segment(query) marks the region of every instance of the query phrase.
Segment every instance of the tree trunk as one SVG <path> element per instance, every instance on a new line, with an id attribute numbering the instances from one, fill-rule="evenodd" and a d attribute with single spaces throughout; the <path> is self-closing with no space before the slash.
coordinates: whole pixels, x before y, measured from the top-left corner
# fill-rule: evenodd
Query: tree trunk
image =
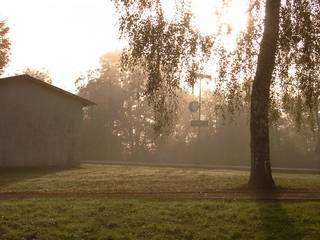
<path id="1" fill-rule="evenodd" d="M 269 130 L 268 117 L 270 97 L 270 89 L 272 74 L 275 64 L 275 58 L 277 47 L 277 43 L 279 32 L 279 20 L 280 4 L 281 0 L 267 0 L 266 5 L 263 37 L 260 46 L 260 51 L 258 57 L 257 68 L 252 88 L 251 101 L 251 117 L 250 121 L 251 141 L 251 171 L 249 183 L 249 187 L 253 189 L 270 189 L 276 187 L 272 177 L 270 160 L 269 137 Z"/>
<path id="2" fill-rule="evenodd" d="M 319 103 L 317 99 L 315 110 L 316 123 L 317 127 L 316 138 L 315 157 L 319 167 L 320 169 L 320 125 L 319 108 Z"/>
<path id="3" fill-rule="evenodd" d="M 315 152 L 316 160 L 319 168 L 320 170 L 320 131 L 318 131 L 317 141 L 316 144 Z"/>

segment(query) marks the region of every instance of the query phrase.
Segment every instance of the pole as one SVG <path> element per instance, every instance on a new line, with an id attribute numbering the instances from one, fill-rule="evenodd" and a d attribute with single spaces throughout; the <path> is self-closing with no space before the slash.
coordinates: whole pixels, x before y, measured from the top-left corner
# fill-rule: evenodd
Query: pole
<path id="1" fill-rule="evenodd" d="M 200 78 L 199 85 L 199 114 L 198 119 L 200 122 L 201 118 L 201 103 L 202 105 L 201 98 L 201 82 L 202 78 Z M 198 140 L 200 140 L 200 125 L 198 128 Z"/>

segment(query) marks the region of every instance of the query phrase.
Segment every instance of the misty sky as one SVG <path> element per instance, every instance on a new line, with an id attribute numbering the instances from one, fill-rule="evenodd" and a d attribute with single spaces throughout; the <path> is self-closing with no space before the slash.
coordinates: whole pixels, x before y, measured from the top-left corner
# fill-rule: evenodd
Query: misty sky
<path id="1" fill-rule="evenodd" d="M 48 70 L 53 80 L 53 84 L 70 91 L 75 91 L 74 83 L 77 77 L 82 73 L 97 66 L 101 55 L 106 52 L 115 49 L 121 49 L 122 44 L 118 38 L 117 18 L 113 4 L 110 0 L 0 0 L 1 4 L 0 13 L 0 20 L 6 20 L 10 28 L 9 37 L 12 44 L 10 62 L 6 69 L 5 76 L 13 74 L 27 67 L 38 69 L 44 68 Z M 196 22 L 201 31 L 208 33 L 214 24 L 212 17 L 217 0 L 198 0 L 192 2 L 192 7 L 196 15 Z M 226 20 L 230 22 L 234 26 L 240 26 L 244 23 L 243 19 L 240 15 L 246 0 L 241 1 L 236 1 Z M 169 9 L 172 2 L 168 0 L 167 3 Z"/>

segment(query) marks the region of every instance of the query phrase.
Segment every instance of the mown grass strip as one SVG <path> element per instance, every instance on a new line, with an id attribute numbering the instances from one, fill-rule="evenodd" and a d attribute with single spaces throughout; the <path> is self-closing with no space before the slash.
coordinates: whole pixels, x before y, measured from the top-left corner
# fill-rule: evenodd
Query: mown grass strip
<path id="1" fill-rule="evenodd" d="M 8 201 L 1 202 L 0 209 L 0 239 L 88 239 L 144 239 L 148 240 L 159 239 L 177 240 L 200 239 L 271 239 L 280 240 L 310 239 L 318 240 L 320 235 L 320 202 L 314 201 L 293 202 L 283 201 L 244 201 L 202 200 L 166 200 L 110 199 L 47 199 Z"/>
<path id="2" fill-rule="evenodd" d="M 16 192 L 29 191 L 52 192 L 156 192 L 209 192 L 223 190 L 237 190 L 246 189 L 248 177 L 248 171 L 201 169 L 162 167 L 132 166 L 84 164 L 78 168 L 68 169 L 46 168 L 38 168 L 0 169 L 0 192 Z M 282 188 L 309 191 L 316 191 L 320 192 L 320 174 L 294 174 L 276 173 L 274 175 L 276 183 Z"/>

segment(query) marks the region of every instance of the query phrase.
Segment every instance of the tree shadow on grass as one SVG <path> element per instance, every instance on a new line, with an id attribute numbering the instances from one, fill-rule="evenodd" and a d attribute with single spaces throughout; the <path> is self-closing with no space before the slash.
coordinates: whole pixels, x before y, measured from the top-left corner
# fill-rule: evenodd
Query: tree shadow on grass
<path id="1" fill-rule="evenodd" d="M 67 170 L 79 168 L 77 167 L 10 167 L 6 168 L 0 168 L 0 192 L 8 186 L 11 185 L 28 180 L 29 180 L 42 177 L 48 175 Z"/>
<path id="2" fill-rule="evenodd" d="M 297 227 L 297 222 L 288 215 L 287 211 L 283 206 L 284 200 L 280 200 L 278 195 L 276 191 L 268 193 L 269 197 L 274 200 L 258 200 L 258 209 L 260 214 L 261 226 L 264 233 L 264 239 L 269 240 L 286 240 L 284 239 L 293 240 L 299 240 L 303 238 L 302 234 Z M 257 197 L 259 197 L 259 193 L 257 193 Z"/>

